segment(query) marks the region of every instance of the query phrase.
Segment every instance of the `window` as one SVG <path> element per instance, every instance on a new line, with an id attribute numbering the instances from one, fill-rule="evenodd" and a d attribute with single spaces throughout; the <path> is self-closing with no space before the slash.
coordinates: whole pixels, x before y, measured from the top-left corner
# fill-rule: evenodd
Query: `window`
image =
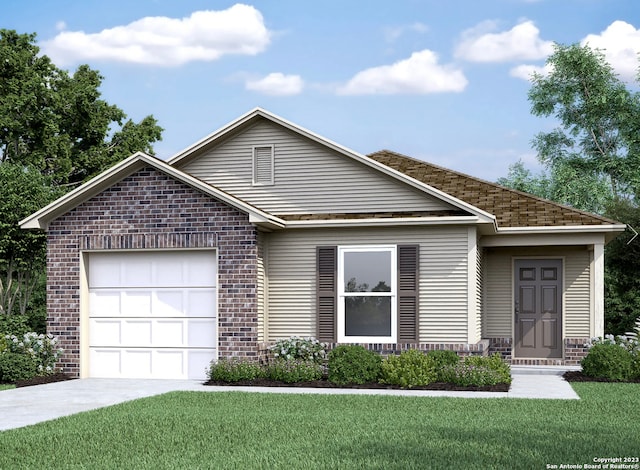
<path id="1" fill-rule="evenodd" d="M 396 342 L 397 334 L 397 293 L 396 246 L 346 246 L 338 248 L 338 281 L 337 336 L 339 342 Z"/>
<path id="2" fill-rule="evenodd" d="M 270 146 L 259 146 L 253 147 L 253 151 L 252 176 L 254 185 L 274 185 L 274 146 Z"/>

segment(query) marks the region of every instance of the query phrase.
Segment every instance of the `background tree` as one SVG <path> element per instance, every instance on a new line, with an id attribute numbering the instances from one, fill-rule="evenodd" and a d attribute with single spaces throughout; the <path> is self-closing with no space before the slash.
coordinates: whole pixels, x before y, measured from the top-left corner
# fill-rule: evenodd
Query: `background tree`
<path id="1" fill-rule="evenodd" d="M 21 34 L 8 30 L 0 30 L 0 161 L 32 166 L 50 177 L 53 185 L 76 185 L 86 180 L 125 157 L 137 151 L 153 152 L 152 143 L 160 140 L 162 130 L 152 116 L 147 116 L 138 123 L 126 119 L 126 115 L 121 109 L 102 100 L 99 88 L 104 77 L 86 65 L 80 66 L 72 75 L 54 66 L 47 56 L 39 55 L 39 49 L 35 44 L 35 34 Z"/>
<path id="2" fill-rule="evenodd" d="M 637 92 L 632 92 L 616 75 L 602 53 L 580 45 L 556 45 L 554 53 L 546 60 L 552 71 L 547 75 L 534 75 L 532 87 L 528 95 L 535 116 L 556 118 L 560 126 L 553 130 L 537 134 L 532 143 L 544 168 L 540 174 L 532 174 L 521 161 L 511 166 L 507 177 L 497 180 L 500 184 L 530 193 L 584 210 L 610 217 L 637 229 L 640 224 L 640 97 Z M 627 245 L 633 236 L 629 231 L 607 245 L 605 261 L 605 332 L 615 334 L 622 334 L 630 329 L 640 312 L 640 237 Z"/>
<path id="3" fill-rule="evenodd" d="M 161 139 L 162 129 L 151 115 L 135 123 L 121 109 L 101 99 L 100 87 L 104 77 L 86 65 L 81 66 L 72 74 L 55 66 L 47 56 L 41 55 L 34 34 L 20 34 L 15 31 L 0 29 L 0 192 L 0 331 L 10 316 L 41 316 L 44 311 L 44 284 L 45 238 L 43 233 L 23 231 L 18 227 L 17 222 L 50 202 L 65 191 L 84 182 L 120 160 L 138 151 L 153 153 L 152 144 Z M 42 324 L 37 319 L 31 324 Z"/>

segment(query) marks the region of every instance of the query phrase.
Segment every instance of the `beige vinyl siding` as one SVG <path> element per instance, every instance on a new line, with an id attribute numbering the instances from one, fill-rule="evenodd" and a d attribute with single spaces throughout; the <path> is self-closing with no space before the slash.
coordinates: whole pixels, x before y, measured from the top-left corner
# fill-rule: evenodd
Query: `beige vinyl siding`
<path id="1" fill-rule="evenodd" d="M 482 333 L 483 295 L 482 297 L 483 289 L 484 274 L 483 271 L 483 249 L 478 245 L 476 265 L 476 279 L 475 277 L 476 285 L 476 334 L 478 338 L 482 338 Z"/>
<path id="2" fill-rule="evenodd" d="M 263 232 L 258 232 L 257 243 L 257 299 L 258 321 L 257 330 L 258 328 L 258 341 L 262 342 L 268 340 L 265 336 L 265 329 L 267 306 L 266 283 L 267 283 L 265 270 L 266 258 L 265 236 Z"/>
<path id="3" fill-rule="evenodd" d="M 589 253 L 586 248 L 556 247 L 532 249 L 485 249 L 484 264 L 484 274 L 483 337 L 511 337 L 512 331 L 513 310 L 512 305 L 513 297 L 512 258 L 532 256 L 564 259 L 564 276 L 563 297 L 564 301 L 563 322 L 563 337 L 588 337 L 591 315 L 590 274 Z"/>
<path id="4" fill-rule="evenodd" d="M 584 250 L 582 251 L 577 251 L 566 257 L 565 264 L 565 316 L 564 321 L 565 333 L 565 337 L 590 337 L 591 304 L 590 287 L 591 280 L 590 271 L 590 262 L 589 251 Z"/>
<path id="5" fill-rule="evenodd" d="M 416 190 L 375 170 L 303 137 L 267 121 L 260 121 L 254 125 L 186 164 L 182 170 L 268 212 L 279 215 L 321 213 L 351 213 L 384 211 L 422 211 L 451 209 L 451 206 Z M 254 147 L 272 146 L 274 150 L 274 185 L 253 185 L 252 163 Z"/>
<path id="6" fill-rule="evenodd" d="M 386 228 L 303 230 L 293 230 L 269 233 L 268 238 L 269 263 L 268 268 L 269 310 L 268 315 L 268 336 L 271 341 L 293 335 L 316 335 L 316 247 L 330 245 L 405 244 L 420 244 L 420 280 L 419 341 L 424 342 L 466 342 L 467 336 L 468 249 L 467 227 L 452 227 L 443 228 L 414 227 L 399 229 Z"/>

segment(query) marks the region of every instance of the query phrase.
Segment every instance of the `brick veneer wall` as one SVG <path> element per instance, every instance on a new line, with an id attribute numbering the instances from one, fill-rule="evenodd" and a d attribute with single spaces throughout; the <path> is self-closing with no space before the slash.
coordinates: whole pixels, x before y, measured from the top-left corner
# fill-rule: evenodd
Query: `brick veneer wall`
<path id="1" fill-rule="evenodd" d="M 566 338 L 563 340 L 564 348 L 564 358 L 556 359 L 532 359 L 522 358 L 516 359 L 512 358 L 512 338 L 490 338 L 490 343 L 489 354 L 499 352 L 505 360 L 509 361 L 514 365 L 554 365 L 573 366 L 580 365 L 580 361 L 586 356 L 589 348 L 590 338 Z"/>
<path id="2" fill-rule="evenodd" d="M 256 268 L 257 248 L 257 230 L 249 221 L 247 215 L 152 168 L 140 170 L 51 222 L 47 231 L 48 243 L 47 280 L 47 331 L 58 337 L 65 351 L 59 364 L 67 374 L 78 376 L 80 371 L 80 251 L 85 250 L 132 249 L 139 250 L 159 248 L 216 248 L 218 260 L 218 350 L 220 356 L 257 357 L 257 272 Z"/>

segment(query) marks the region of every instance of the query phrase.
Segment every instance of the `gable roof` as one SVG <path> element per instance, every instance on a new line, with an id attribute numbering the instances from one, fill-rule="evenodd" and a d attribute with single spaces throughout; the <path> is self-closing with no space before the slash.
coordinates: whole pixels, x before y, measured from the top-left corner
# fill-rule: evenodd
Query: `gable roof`
<path id="1" fill-rule="evenodd" d="M 495 224 L 495 218 L 491 212 L 485 211 L 467 202 L 398 171 L 392 167 L 382 164 L 377 161 L 330 140 L 261 108 L 256 108 L 215 131 L 194 144 L 179 152 L 168 160 L 169 164 L 178 168 L 207 151 L 207 150 L 233 136 L 262 119 L 269 121 L 330 149 L 346 157 L 363 164 L 406 184 L 478 218 L 481 223 L 490 224 Z"/>
<path id="2" fill-rule="evenodd" d="M 171 166 L 159 159 L 142 152 L 138 152 L 110 168 L 72 191 L 64 195 L 18 223 L 22 229 L 32 229 L 37 228 L 46 229 L 49 223 L 56 218 L 72 209 L 138 170 L 147 167 L 152 167 L 185 184 L 235 208 L 248 214 L 251 222 L 271 227 L 284 227 L 284 221 L 253 206 L 227 193 L 181 171 Z"/>
<path id="3" fill-rule="evenodd" d="M 494 214 L 499 227 L 530 227 L 618 225 L 615 221 L 593 214 L 588 213 L 525 193 L 505 187 L 387 150 L 383 150 L 368 156 L 374 160 L 399 171 L 426 184 L 449 194 L 487 212 Z"/>

